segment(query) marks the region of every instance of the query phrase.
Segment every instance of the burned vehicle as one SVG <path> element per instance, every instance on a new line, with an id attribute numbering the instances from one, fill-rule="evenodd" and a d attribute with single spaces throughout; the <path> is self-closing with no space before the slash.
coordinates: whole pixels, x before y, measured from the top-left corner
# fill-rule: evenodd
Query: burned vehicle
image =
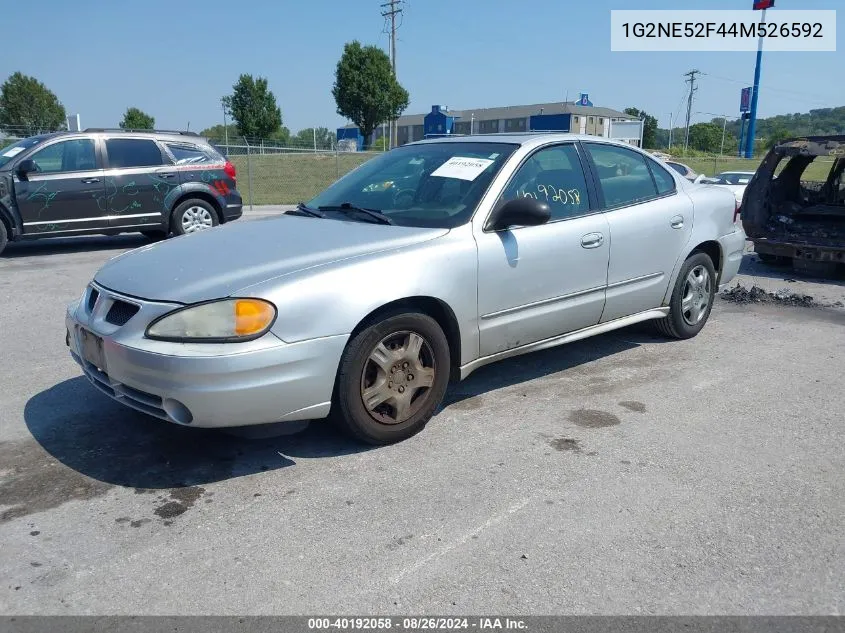
<path id="1" fill-rule="evenodd" d="M 796 269 L 816 274 L 834 274 L 845 262 L 845 183 L 842 178 L 845 167 L 845 136 L 822 136 L 794 139 L 780 143 L 770 150 L 746 189 L 741 206 L 743 227 L 761 259 L 769 263 L 791 263 Z M 811 177 L 811 172 L 818 174 L 819 178 Z"/>

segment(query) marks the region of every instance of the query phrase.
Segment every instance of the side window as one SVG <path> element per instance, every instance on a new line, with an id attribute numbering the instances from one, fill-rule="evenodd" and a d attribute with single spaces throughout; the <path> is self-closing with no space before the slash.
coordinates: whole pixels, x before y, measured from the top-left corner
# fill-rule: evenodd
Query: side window
<path id="1" fill-rule="evenodd" d="M 134 139 L 112 138 L 106 140 L 106 147 L 110 168 L 124 168 L 158 166 L 163 164 L 161 151 L 154 141 L 147 139 Z"/>
<path id="2" fill-rule="evenodd" d="M 676 184 L 671 174 L 656 162 L 648 158 L 648 163 L 655 181 L 657 188 L 658 195 L 665 195 L 675 191 L 676 187 Z"/>
<path id="3" fill-rule="evenodd" d="M 589 199 L 584 172 L 576 148 L 571 144 L 543 148 L 531 156 L 516 172 L 501 197 L 505 200 L 530 196 L 548 203 L 551 210 L 551 221 L 558 220 L 584 215 L 590 211 Z"/>
<path id="4" fill-rule="evenodd" d="M 167 143 L 167 148 L 175 160 L 176 165 L 200 164 L 210 162 L 209 156 L 197 147 L 188 145 L 180 145 Z"/>
<path id="5" fill-rule="evenodd" d="M 586 144 L 595 165 L 606 208 L 612 208 L 631 205 L 656 197 L 657 193 L 653 179 L 642 155 L 634 151 L 612 145 L 596 144 Z"/>
<path id="6" fill-rule="evenodd" d="M 40 173 L 54 173 L 92 170 L 97 168 L 94 141 L 90 139 L 73 139 L 55 143 L 37 152 L 31 157 Z"/>

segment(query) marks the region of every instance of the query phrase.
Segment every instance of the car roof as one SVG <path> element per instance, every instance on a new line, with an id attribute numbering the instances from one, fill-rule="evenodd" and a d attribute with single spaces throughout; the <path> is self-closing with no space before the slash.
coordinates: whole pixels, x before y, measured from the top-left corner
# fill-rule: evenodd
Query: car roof
<path id="1" fill-rule="evenodd" d="M 44 140 L 65 136 L 100 134 L 114 136 L 127 135 L 125 136 L 157 139 L 178 142 L 187 142 L 192 143 L 197 142 L 208 143 L 208 139 L 193 132 L 166 131 L 146 130 L 128 130 L 117 128 L 113 129 L 101 128 L 86 128 L 88 129 L 77 131 L 61 131 L 36 135 L 27 138 L 37 138 Z"/>
<path id="2" fill-rule="evenodd" d="M 583 141 L 610 144 L 636 150 L 648 154 L 639 148 L 623 142 L 592 135 L 555 132 L 534 132 L 530 133 L 494 133 L 470 135 L 446 135 L 413 142 L 405 145 L 415 145 L 445 143 L 493 143 L 514 144 L 522 146 L 531 147 L 552 143 L 570 141 Z"/>

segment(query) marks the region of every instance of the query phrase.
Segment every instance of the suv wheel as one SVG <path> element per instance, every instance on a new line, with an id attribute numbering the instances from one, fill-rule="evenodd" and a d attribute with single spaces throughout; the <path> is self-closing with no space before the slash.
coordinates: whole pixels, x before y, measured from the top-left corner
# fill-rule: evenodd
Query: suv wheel
<path id="1" fill-rule="evenodd" d="M 412 312 L 395 312 L 359 332 L 348 343 L 340 361 L 332 416 L 345 430 L 358 439 L 371 444 L 380 445 L 394 443 L 408 438 L 422 430 L 443 400 L 449 382 L 450 352 L 446 337 L 435 320 L 424 314 Z"/>
<path id="2" fill-rule="evenodd" d="M 6 228 L 3 222 L 4 221 L 0 221 L 0 255 L 3 252 L 8 242 L 8 237 Z"/>
<path id="3" fill-rule="evenodd" d="M 176 235 L 182 235 L 196 232 L 210 228 L 219 224 L 219 220 L 215 209 L 206 201 L 199 199 L 189 199 L 178 205 L 173 211 L 172 222 L 173 233 Z"/>
<path id="4" fill-rule="evenodd" d="M 669 304 L 670 312 L 668 316 L 655 322 L 657 329 L 667 337 L 679 339 L 688 339 L 697 335 L 704 326 L 712 309 L 716 292 L 716 273 L 711 259 L 706 253 L 695 252 L 685 261 L 678 276 Z"/>

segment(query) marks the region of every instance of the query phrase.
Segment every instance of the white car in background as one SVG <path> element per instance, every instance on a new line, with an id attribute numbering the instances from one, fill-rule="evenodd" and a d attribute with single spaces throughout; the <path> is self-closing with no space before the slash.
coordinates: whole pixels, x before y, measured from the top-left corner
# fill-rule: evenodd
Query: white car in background
<path id="1" fill-rule="evenodd" d="M 688 166 L 682 163 L 670 160 L 665 161 L 664 163 L 690 182 L 696 182 L 701 176 Z"/>
<path id="2" fill-rule="evenodd" d="M 740 171 L 721 172 L 713 178 L 706 178 L 700 181 L 703 184 L 717 185 L 725 188 L 731 191 L 735 196 L 738 205 L 741 204 L 747 185 L 756 172 Z"/>

